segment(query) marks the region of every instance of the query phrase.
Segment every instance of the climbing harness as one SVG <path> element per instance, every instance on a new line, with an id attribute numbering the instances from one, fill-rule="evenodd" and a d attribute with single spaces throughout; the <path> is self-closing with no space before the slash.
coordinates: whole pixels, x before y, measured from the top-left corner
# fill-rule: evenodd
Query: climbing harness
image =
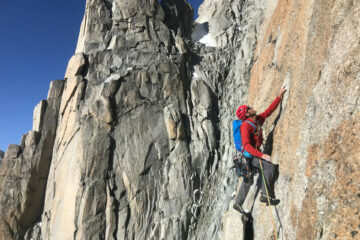
<path id="1" fill-rule="evenodd" d="M 245 157 L 243 153 L 237 151 L 236 155 L 233 158 L 233 162 L 234 164 L 232 168 L 235 168 L 235 172 L 238 177 L 243 177 L 244 181 L 247 182 L 252 178 L 252 176 L 258 172 L 258 169 L 252 166 L 252 165 L 250 162 L 251 158 L 249 158 Z"/>
<path id="2" fill-rule="evenodd" d="M 266 193 L 268 202 L 269 210 L 271 216 L 275 237 L 276 240 L 278 239 L 277 236 L 275 224 L 274 218 L 272 214 L 271 209 L 270 200 L 267 187 L 264 174 L 263 171 L 262 162 L 261 164 L 261 159 L 259 159 L 260 166 L 262 175 L 263 183 L 265 186 Z"/>

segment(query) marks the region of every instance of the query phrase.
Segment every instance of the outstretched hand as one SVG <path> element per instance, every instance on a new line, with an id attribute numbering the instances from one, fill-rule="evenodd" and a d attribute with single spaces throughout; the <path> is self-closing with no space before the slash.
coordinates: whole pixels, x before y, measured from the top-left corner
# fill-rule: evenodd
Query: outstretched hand
<path id="1" fill-rule="evenodd" d="M 263 154 L 261 158 L 269 162 L 271 162 L 271 156 L 267 155 L 268 154 Z"/>
<path id="2" fill-rule="evenodd" d="M 282 98 L 286 91 L 287 91 L 285 87 L 284 85 L 283 88 L 282 86 L 279 92 L 278 97 Z"/>

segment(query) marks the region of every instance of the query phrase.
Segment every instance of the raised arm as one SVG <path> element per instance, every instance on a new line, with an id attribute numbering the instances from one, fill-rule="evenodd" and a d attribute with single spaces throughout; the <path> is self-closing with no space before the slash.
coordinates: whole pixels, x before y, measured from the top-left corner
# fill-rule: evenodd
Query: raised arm
<path id="1" fill-rule="evenodd" d="M 261 125 L 264 122 L 266 118 L 270 116 L 276 109 L 281 101 L 283 96 L 286 91 L 287 90 L 283 87 L 282 87 L 279 92 L 279 93 L 275 99 L 265 111 L 258 116 L 257 120 Z"/>

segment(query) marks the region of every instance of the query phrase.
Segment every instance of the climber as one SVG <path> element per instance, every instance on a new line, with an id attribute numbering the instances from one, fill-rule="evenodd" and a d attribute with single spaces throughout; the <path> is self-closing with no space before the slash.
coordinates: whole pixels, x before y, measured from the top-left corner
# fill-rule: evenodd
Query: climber
<path id="1" fill-rule="evenodd" d="M 268 199 L 266 193 L 266 186 L 269 193 L 269 201 L 270 205 L 276 205 L 281 201 L 274 197 L 273 180 L 275 167 L 271 162 L 271 156 L 263 153 L 258 150 L 262 144 L 263 138 L 261 127 L 266 119 L 268 117 L 273 113 L 281 101 L 286 90 L 283 86 L 279 92 L 278 96 L 264 112 L 258 115 L 255 109 L 246 105 L 243 105 L 238 108 L 236 114 L 239 119 L 243 121 L 240 127 L 242 143 L 244 152 L 252 166 L 260 170 L 260 160 L 262 164 L 263 172 L 266 183 L 262 182 L 262 193 L 259 200 L 262 202 L 268 203 Z M 246 214 L 242 207 L 250 188 L 253 183 L 253 174 L 249 180 L 250 181 L 242 181 L 239 192 L 237 194 L 233 208 L 243 214 Z M 254 130 L 253 124 L 257 127 Z"/>

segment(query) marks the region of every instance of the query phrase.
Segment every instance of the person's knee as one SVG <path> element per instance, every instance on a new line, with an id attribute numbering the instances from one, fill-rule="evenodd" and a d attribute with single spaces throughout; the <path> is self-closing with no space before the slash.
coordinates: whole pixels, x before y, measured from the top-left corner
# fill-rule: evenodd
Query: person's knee
<path id="1" fill-rule="evenodd" d="M 253 183 L 253 180 L 251 179 L 247 179 L 246 181 L 244 178 L 241 186 L 244 188 L 250 188 Z"/>
<path id="2" fill-rule="evenodd" d="M 269 167 L 273 173 L 275 170 L 275 168 L 273 164 L 270 164 Z"/>
<path id="3" fill-rule="evenodd" d="M 273 164 L 269 163 L 265 168 L 265 172 L 272 173 L 276 172 L 275 171 L 275 168 Z"/>
<path id="4" fill-rule="evenodd" d="M 245 178 L 247 179 L 243 178 L 245 179 L 243 180 L 245 184 L 249 186 L 250 188 L 253 183 L 253 177 L 249 177 L 251 178 Z"/>

